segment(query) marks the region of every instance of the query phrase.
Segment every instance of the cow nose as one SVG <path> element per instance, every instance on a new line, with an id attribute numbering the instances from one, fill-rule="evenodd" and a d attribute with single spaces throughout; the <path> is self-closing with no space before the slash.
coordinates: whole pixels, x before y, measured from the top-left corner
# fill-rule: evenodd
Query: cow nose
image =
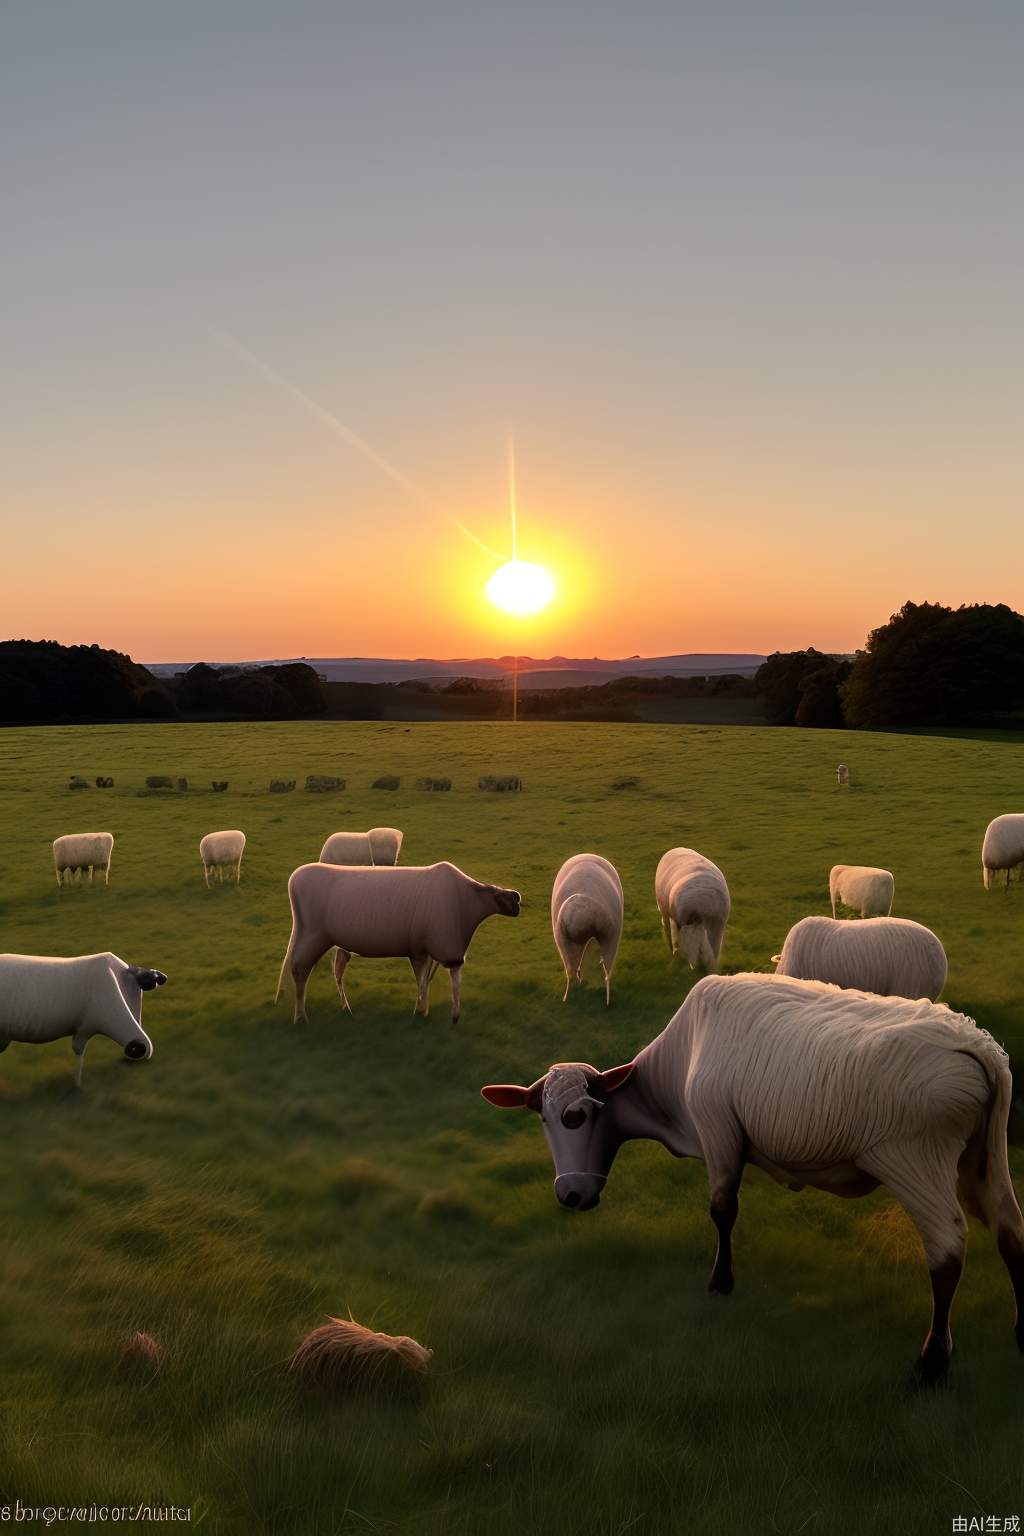
<path id="1" fill-rule="evenodd" d="M 606 1181 L 605 1176 L 582 1172 L 559 1175 L 555 1181 L 555 1190 L 558 1201 L 566 1209 L 582 1212 L 593 1209 L 599 1202 L 601 1192 Z"/>
<path id="2" fill-rule="evenodd" d="M 124 1051 L 125 1059 L 132 1062 L 138 1061 L 144 1059 L 147 1055 L 147 1047 L 145 1043 L 139 1040 L 134 1040 L 127 1044 Z"/>

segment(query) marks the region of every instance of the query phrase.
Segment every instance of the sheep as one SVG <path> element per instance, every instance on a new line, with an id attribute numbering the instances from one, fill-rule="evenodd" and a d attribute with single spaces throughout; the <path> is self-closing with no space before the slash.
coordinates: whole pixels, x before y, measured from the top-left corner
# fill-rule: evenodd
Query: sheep
<path id="1" fill-rule="evenodd" d="M 324 844 L 318 862 L 336 865 L 385 865 L 392 866 L 397 864 L 404 837 L 402 830 L 389 827 L 375 827 L 364 833 L 340 832 L 331 835 Z"/>
<path id="2" fill-rule="evenodd" d="M 53 843 L 53 859 L 58 887 L 71 882 L 77 873 L 81 876 L 88 870 L 89 884 L 93 883 L 94 870 L 103 871 L 105 885 L 109 884 L 110 865 L 114 838 L 110 832 L 69 834 L 58 837 Z"/>
<path id="3" fill-rule="evenodd" d="M 836 768 L 837 784 L 841 786 L 849 784 L 849 768 L 843 763 L 839 763 Z"/>
<path id="4" fill-rule="evenodd" d="M 84 1053 L 90 1039 L 102 1034 L 123 1047 L 125 1059 L 134 1062 L 152 1057 L 153 1045 L 141 1026 L 142 993 L 163 985 L 168 978 L 160 970 L 128 964 L 110 952 L 73 958 L 54 958 L 8 954 L 0 955 L 0 1054 L 13 1042 L 43 1044 L 69 1036 L 76 1056 L 75 1087 L 80 1089 Z"/>
<path id="5" fill-rule="evenodd" d="M 836 917 L 837 903 L 859 911 L 862 918 L 891 915 L 894 896 L 894 875 L 889 871 L 877 867 L 837 865 L 830 870 L 829 883 L 832 917 Z"/>
<path id="6" fill-rule="evenodd" d="M 410 960 L 418 985 L 414 1013 L 427 1015 L 429 983 L 439 965 L 450 970 L 453 1024 L 460 1016 L 461 975 L 467 948 L 478 926 L 490 915 L 519 916 L 521 901 L 519 892 L 474 880 L 447 861 L 424 867 L 338 867 L 321 862 L 298 867 L 287 883 L 293 923 L 274 998 L 278 1000 L 286 969 L 290 969 L 295 989 L 294 1022 L 307 1021 L 305 993 L 310 971 L 333 945 L 338 947 L 333 970 L 342 1006 L 352 1012 L 344 988 L 344 971 L 354 953 L 369 958 L 404 957 Z"/>
<path id="7" fill-rule="evenodd" d="M 209 888 L 211 871 L 221 883 L 233 873 L 236 884 L 240 882 L 240 868 L 246 842 L 245 834 L 237 829 L 207 833 L 200 841 L 199 850 L 204 870 L 205 883 Z"/>
<path id="8" fill-rule="evenodd" d="M 677 847 L 665 853 L 658 864 L 655 877 L 655 891 L 664 935 L 674 957 L 682 949 L 692 969 L 699 965 L 709 970 L 717 966 L 730 909 L 730 895 L 724 875 L 714 863 L 692 849 Z"/>
<path id="9" fill-rule="evenodd" d="M 1015 871 L 1019 880 L 1024 879 L 1024 814 L 1009 813 L 998 816 L 989 823 L 984 838 L 982 850 L 983 878 L 985 890 L 991 889 L 991 878 L 994 872 L 1005 871 L 1005 886 L 1008 887 Z"/>
<path id="10" fill-rule="evenodd" d="M 557 1064 L 529 1087 L 493 1083 L 480 1091 L 500 1108 L 529 1108 L 539 1113 L 555 1166 L 555 1194 L 561 1206 L 582 1212 L 596 1207 L 620 1144 L 629 1139 L 652 1138 L 674 1155 L 701 1158 L 707 1167 L 711 1217 L 719 1237 L 708 1290 L 722 1296 L 734 1289 L 731 1243 L 744 1164 L 750 1162 L 793 1191 L 807 1186 L 844 1197 L 859 1197 L 884 1184 L 905 1208 L 922 1240 L 932 1283 L 933 1317 L 916 1370 L 926 1384 L 944 1377 L 952 1348 L 949 1315 L 964 1262 L 967 1228 L 963 1207 L 993 1228 L 1016 1296 L 1016 1343 L 1024 1352 L 1024 1222 L 1009 1174 L 1006 1127 L 1013 1090 L 1007 1055 L 988 1033 L 944 1005 L 839 989 L 825 983 L 772 976 L 744 974 L 701 978 L 661 1034 L 627 1064 L 602 1072 L 585 1063 Z"/>
<path id="11" fill-rule="evenodd" d="M 948 964 L 942 943 L 932 931 L 918 923 L 902 918 L 876 917 L 860 921 L 838 921 L 822 916 L 808 916 L 793 926 L 787 935 L 781 955 L 773 957 L 778 963 L 775 974 L 824 982 L 883 995 L 897 995 L 911 999 L 926 998 L 935 1002 L 946 983 Z"/>
<path id="12" fill-rule="evenodd" d="M 606 1005 L 610 1005 L 610 978 L 623 929 L 624 909 L 622 886 L 618 873 L 609 861 L 596 854 L 580 853 L 563 862 L 554 882 L 551 901 L 551 919 L 555 944 L 564 966 L 566 978 L 563 1002 L 567 1001 L 572 980 L 580 981 L 584 954 L 591 940 L 598 946 L 605 983 Z"/>

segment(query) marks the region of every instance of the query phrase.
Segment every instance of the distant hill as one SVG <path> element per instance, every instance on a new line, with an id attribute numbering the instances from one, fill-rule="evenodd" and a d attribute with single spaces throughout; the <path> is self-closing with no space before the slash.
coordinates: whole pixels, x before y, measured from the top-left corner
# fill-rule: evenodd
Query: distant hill
<path id="1" fill-rule="evenodd" d="M 574 687 L 606 683 L 625 676 L 688 677 L 725 675 L 752 677 L 766 656 L 752 653 L 685 653 L 667 656 L 618 659 L 550 657 L 545 659 L 519 657 L 520 688 L 527 689 Z M 495 658 L 411 659 L 366 658 L 288 658 L 286 662 L 255 661 L 229 664 L 233 666 L 249 667 L 290 664 L 301 660 L 330 682 L 395 683 L 410 681 L 443 683 L 457 677 L 471 677 L 498 682 L 511 676 L 514 657 L 507 655 Z M 148 664 L 148 670 L 157 677 L 170 678 L 189 669 L 190 662 L 161 662 Z"/>

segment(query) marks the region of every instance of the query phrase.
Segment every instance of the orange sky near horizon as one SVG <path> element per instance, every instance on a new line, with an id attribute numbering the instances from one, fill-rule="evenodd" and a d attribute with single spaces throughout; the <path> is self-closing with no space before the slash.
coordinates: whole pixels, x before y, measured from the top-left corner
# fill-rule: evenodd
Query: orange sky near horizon
<path id="1" fill-rule="evenodd" d="M 1024 604 L 1024 476 L 1021 459 L 1024 209 L 1014 148 L 1024 136 L 1020 17 L 1013 7 L 779 5 L 467 6 L 455 0 L 362 7 L 183 0 L 173 6 L 14 7 L 0 56 L 5 232 L 0 295 L 0 635 L 104 644 L 149 662 L 315 656 L 638 655 L 801 648 L 850 652 L 907 600 Z M 482 587 L 511 550 L 504 457 L 510 432 L 517 448 L 520 556 L 551 568 L 559 595 L 534 619 L 514 619 L 485 603 Z"/>

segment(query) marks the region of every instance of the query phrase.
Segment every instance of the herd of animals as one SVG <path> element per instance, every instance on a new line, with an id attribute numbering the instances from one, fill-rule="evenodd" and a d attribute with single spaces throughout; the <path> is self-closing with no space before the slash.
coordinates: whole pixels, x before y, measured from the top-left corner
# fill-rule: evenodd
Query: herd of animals
<path id="1" fill-rule="evenodd" d="M 947 979 L 947 957 L 938 936 L 917 922 L 891 916 L 895 879 L 889 870 L 837 864 L 829 877 L 832 917 L 806 916 L 789 931 L 773 973 L 715 974 L 731 909 L 723 871 L 697 851 L 678 846 L 663 854 L 655 874 L 655 894 L 666 942 L 704 974 L 662 1032 L 629 1062 L 603 1071 L 583 1062 L 555 1063 L 529 1086 L 490 1083 L 480 1091 L 492 1106 L 537 1112 L 554 1162 L 556 1200 L 577 1213 L 596 1207 L 618 1150 L 627 1139 L 654 1139 L 675 1156 L 699 1158 L 707 1168 L 711 1218 L 719 1237 L 708 1289 L 719 1296 L 733 1291 L 732 1238 L 743 1168 L 751 1163 L 793 1191 L 809 1186 L 850 1199 L 884 1186 L 899 1200 L 921 1236 L 932 1284 L 932 1318 L 916 1368 L 924 1383 L 943 1379 L 953 1350 L 949 1316 L 966 1255 L 966 1210 L 992 1229 L 1014 1290 L 1017 1346 L 1024 1352 L 1024 1222 L 1008 1169 L 1007 1128 L 1013 1093 L 1007 1053 L 969 1018 L 936 1001 Z M 416 982 L 415 1011 L 427 1013 L 430 981 L 440 966 L 450 971 L 453 1022 L 459 1018 L 461 973 L 471 938 L 486 917 L 519 915 L 519 892 L 473 879 L 451 864 L 400 866 L 401 830 L 334 833 L 315 862 L 299 866 L 287 881 L 292 927 L 277 987 L 291 974 L 296 1022 L 304 1018 L 309 973 L 331 948 L 340 1003 L 349 1009 L 343 977 L 352 956 L 409 959 Z M 41 1043 L 71 1037 L 79 1087 L 85 1048 L 95 1034 L 118 1042 L 129 1062 L 150 1058 L 153 1045 L 142 1027 L 142 995 L 167 981 L 163 972 L 106 953 L 72 958 L 0 955 L 0 1053 L 12 1042 Z M 595 853 L 579 853 L 561 865 L 551 891 L 551 932 L 565 971 L 565 1002 L 591 944 L 599 953 L 607 1003 L 623 925 L 623 890 L 614 865 Z M 1024 814 L 1006 814 L 989 823 L 982 848 L 984 886 L 1024 878 Z M 113 835 L 87 832 L 58 838 L 52 846 L 58 883 L 110 874 Z M 245 834 L 227 829 L 206 835 L 199 845 L 205 880 L 240 879 Z M 838 905 L 858 912 L 860 920 L 835 918 Z"/>

